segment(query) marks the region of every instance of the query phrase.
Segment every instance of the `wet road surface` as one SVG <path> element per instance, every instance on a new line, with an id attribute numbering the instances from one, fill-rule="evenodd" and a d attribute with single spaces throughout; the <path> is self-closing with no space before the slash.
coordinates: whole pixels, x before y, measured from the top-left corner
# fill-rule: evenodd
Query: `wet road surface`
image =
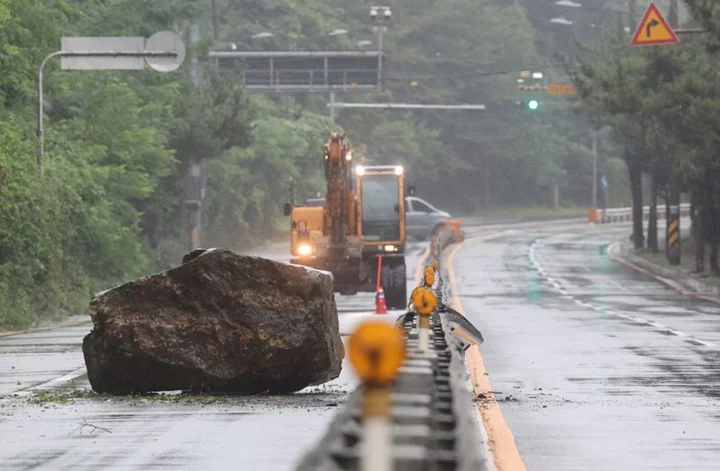
<path id="1" fill-rule="evenodd" d="M 629 226 L 592 226 L 576 224 L 545 231 L 530 227 L 495 231 L 496 235 L 468 239 L 455 258 L 456 286 L 467 316 L 484 332 L 483 356 L 496 396 L 525 463 L 529 470 L 686 469 L 720 470 L 720 305 L 687 297 L 606 257 L 608 244 L 628 237 Z"/>
<path id="2" fill-rule="evenodd" d="M 339 378 L 322 386 L 311 387 L 290 396 L 220 397 L 193 397 L 189 396 L 113 398 L 90 395 L 81 347 L 83 337 L 90 331 L 91 323 L 0 338 L 0 469 L 197 469 L 290 470 L 305 451 L 321 438 L 339 404 L 357 383 L 346 362 Z M 374 316 L 374 294 L 361 293 L 353 297 L 337 296 L 341 334 L 345 339 L 361 321 Z M 408 282 L 413 283 L 416 265 L 427 244 L 409 244 L 407 250 Z M 287 259 L 285 250 L 274 249 L 257 254 L 280 260 Z M 394 323 L 396 314 L 381 317 Z"/>

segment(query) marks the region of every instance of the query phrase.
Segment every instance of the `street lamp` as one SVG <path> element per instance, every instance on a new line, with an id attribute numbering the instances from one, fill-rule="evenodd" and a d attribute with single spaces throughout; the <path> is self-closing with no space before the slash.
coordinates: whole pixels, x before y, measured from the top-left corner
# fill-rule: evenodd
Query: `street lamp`
<path id="1" fill-rule="evenodd" d="M 372 43 L 372 41 L 366 40 L 362 40 L 357 42 L 357 46 L 360 47 L 366 47 L 371 45 Z"/>
<path id="2" fill-rule="evenodd" d="M 382 72 L 383 54 L 383 33 L 387 31 L 385 24 L 386 21 L 390 21 L 392 17 L 392 11 L 390 7 L 386 6 L 372 6 L 370 10 L 370 17 L 372 21 L 378 24 L 378 26 L 373 27 L 373 31 L 378 33 L 378 85 L 381 90 L 382 88 L 382 84 L 383 76 Z"/>
<path id="3" fill-rule="evenodd" d="M 384 6 L 372 6 L 370 12 L 371 20 L 376 21 L 390 20 L 392 15 L 392 11 L 391 11 L 390 7 Z"/>
<path id="4" fill-rule="evenodd" d="M 556 2 L 556 5 L 561 6 L 571 7 L 574 8 L 578 8 L 582 7 L 582 4 L 573 2 L 574 1 L 566 0 L 560 0 Z"/>
<path id="5" fill-rule="evenodd" d="M 345 35 L 349 32 L 348 31 L 344 29 L 336 29 L 327 34 L 329 35 L 327 36 L 332 36 Z"/>
<path id="6" fill-rule="evenodd" d="M 274 37 L 274 34 L 270 32 L 260 32 L 262 33 L 257 33 L 252 35 L 251 38 L 254 39 L 262 39 Z"/>
<path id="7" fill-rule="evenodd" d="M 550 20 L 551 23 L 558 24 L 567 25 L 571 25 L 574 23 L 563 16 L 560 17 L 557 17 Z"/>

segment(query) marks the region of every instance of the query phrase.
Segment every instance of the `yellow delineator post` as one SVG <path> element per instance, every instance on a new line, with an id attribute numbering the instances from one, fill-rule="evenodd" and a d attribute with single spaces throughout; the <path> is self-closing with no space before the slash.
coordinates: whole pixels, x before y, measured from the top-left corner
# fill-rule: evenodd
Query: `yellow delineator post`
<path id="1" fill-rule="evenodd" d="M 435 277 L 435 269 L 430 265 L 425 268 L 423 280 L 426 287 L 431 287 L 434 285 Z"/>
<path id="2" fill-rule="evenodd" d="M 412 303 L 418 315 L 418 335 L 419 349 L 421 353 L 425 354 L 429 353 L 429 332 L 430 316 L 437 307 L 437 298 L 432 289 L 424 286 L 419 286 L 412 291 Z"/>
<path id="3" fill-rule="evenodd" d="M 405 339 L 401 328 L 374 321 L 362 324 L 349 339 L 348 346 L 349 359 L 356 373 L 363 383 L 364 387 L 362 398 L 362 424 L 363 428 L 361 448 L 360 471 L 391 471 L 393 467 L 393 456 L 392 452 L 393 432 L 391 417 L 391 407 L 390 384 L 405 359 L 406 351 Z"/>

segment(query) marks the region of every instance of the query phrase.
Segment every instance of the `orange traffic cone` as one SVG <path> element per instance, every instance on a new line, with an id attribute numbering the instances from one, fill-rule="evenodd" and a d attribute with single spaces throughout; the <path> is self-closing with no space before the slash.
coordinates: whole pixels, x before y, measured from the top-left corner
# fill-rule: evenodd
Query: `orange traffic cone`
<path id="1" fill-rule="evenodd" d="M 377 290 L 376 297 L 376 309 L 375 314 L 387 314 L 388 312 L 384 292 L 384 291 L 381 285 Z"/>

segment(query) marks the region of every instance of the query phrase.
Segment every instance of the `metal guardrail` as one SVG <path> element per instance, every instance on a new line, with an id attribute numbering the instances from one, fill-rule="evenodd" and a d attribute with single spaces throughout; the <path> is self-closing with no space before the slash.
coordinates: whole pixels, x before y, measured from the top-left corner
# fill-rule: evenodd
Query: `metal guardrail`
<path id="1" fill-rule="evenodd" d="M 486 456 L 481 441 L 468 372 L 464 360 L 464 351 L 469 346 L 452 332 L 456 314 L 443 303 L 446 282 L 440 276 L 433 291 L 437 297 L 437 306 L 429 317 L 430 321 L 428 350 L 422 350 L 420 314 L 410 311 L 398 318 L 397 324 L 404 332 L 406 349 L 405 360 L 391 386 L 390 420 L 392 424 L 392 434 L 390 450 L 391 469 L 398 471 L 470 471 L 490 469 L 491 456 Z M 364 418 L 363 397 L 371 386 L 363 385 L 350 394 L 319 443 L 303 459 L 296 469 L 300 471 L 327 471 L 368 469 L 367 462 L 363 464 Z M 434 239 L 426 263 L 430 266 L 439 261 L 443 250 L 459 238 L 459 228 L 449 227 L 438 233 Z"/>
<path id="2" fill-rule="evenodd" d="M 590 219 L 592 222 L 603 224 L 625 222 L 632 221 L 632 207 L 626 207 L 624 208 L 609 208 L 604 210 L 600 209 L 596 210 L 594 216 L 591 211 Z M 690 216 L 691 206 L 689 203 L 679 205 L 680 217 L 686 217 Z M 665 220 L 667 215 L 667 210 L 666 205 L 657 205 L 657 214 L 658 220 Z M 643 206 L 643 219 L 648 221 L 650 212 L 650 206 Z"/>

